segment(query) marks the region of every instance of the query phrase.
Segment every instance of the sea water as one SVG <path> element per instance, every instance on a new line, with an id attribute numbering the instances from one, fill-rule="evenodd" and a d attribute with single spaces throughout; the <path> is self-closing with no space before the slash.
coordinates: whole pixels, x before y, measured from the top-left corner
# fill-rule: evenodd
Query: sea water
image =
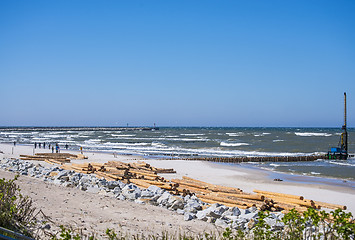
<path id="1" fill-rule="evenodd" d="M 331 147 L 338 146 L 341 133 L 341 128 L 251 128 L 183 127 L 167 127 L 152 131 L 107 129 L 103 130 L 92 130 L 88 128 L 79 128 L 68 130 L 53 128 L 45 130 L 38 130 L 38 128 L 0 128 L 0 142 L 5 143 L 16 142 L 20 144 L 48 143 L 58 143 L 62 148 L 68 143 L 69 149 L 78 150 L 80 146 L 85 150 L 111 152 L 119 154 L 136 154 L 146 156 L 150 158 L 177 158 L 200 157 L 227 157 L 250 156 L 292 156 L 322 154 L 326 153 Z M 355 180 L 355 159 L 351 158 L 347 160 L 332 160 L 322 159 L 312 162 L 284 162 L 248 163 L 254 166 L 275 171 L 316 176 L 324 176 L 351 180 Z M 355 152 L 355 128 L 349 128 L 349 153 Z"/>

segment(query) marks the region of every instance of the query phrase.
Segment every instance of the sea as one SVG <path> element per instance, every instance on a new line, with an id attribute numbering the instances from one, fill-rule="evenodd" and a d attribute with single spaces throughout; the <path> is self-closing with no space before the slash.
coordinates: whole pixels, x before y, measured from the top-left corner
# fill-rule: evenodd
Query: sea
<path id="1" fill-rule="evenodd" d="M 342 130 L 338 128 L 280 128 L 204 127 L 170 127 L 150 128 L 146 130 L 139 128 L 120 128 L 110 127 L 104 128 L 72 127 L 68 128 L 58 127 L 43 128 L 35 127 L 1 127 L 0 132 L 0 143 L 14 143 L 34 146 L 35 143 L 58 144 L 63 149 L 66 144 L 70 149 L 77 150 L 81 147 L 86 151 L 104 152 L 131 155 L 139 155 L 147 158 L 164 159 L 183 159 L 197 157 L 229 157 L 252 156 L 295 156 L 324 154 L 332 147 L 338 146 Z M 275 162 L 259 163 L 255 162 L 238 164 L 247 167 L 259 168 L 276 172 L 299 175 L 340 179 L 353 182 L 355 178 L 355 157 L 347 160 L 336 160 L 320 159 L 310 162 Z M 355 152 L 355 128 L 348 128 L 349 153 Z"/>

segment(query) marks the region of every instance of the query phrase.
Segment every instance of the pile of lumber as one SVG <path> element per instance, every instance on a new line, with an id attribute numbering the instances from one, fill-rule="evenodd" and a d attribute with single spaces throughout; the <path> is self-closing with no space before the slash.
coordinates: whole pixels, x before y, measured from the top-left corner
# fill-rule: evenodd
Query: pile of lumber
<path id="1" fill-rule="evenodd" d="M 70 159 L 83 159 L 86 157 L 81 154 L 78 155 L 66 153 L 37 153 L 34 155 L 20 155 L 20 159 L 24 160 L 28 160 L 43 161 L 53 164 L 63 164 L 68 163 L 72 160 Z"/>
<path id="2" fill-rule="evenodd" d="M 120 180 L 126 183 L 133 183 L 142 188 L 148 188 L 151 184 L 167 190 L 171 193 L 177 195 L 196 195 L 201 201 L 212 204 L 219 203 L 231 207 L 236 207 L 244 209 L 254 206 L 261 210 L 278 211 L 288 211 L 294 208 L 300 212 L 305 212 L 309 206 L 315 209 L 325 208 L 334 209 L 346 209 L 346 206 L 331 204 L 309 200 L 301 196 L 264 191 L 254 190 L 254 193 L 244 193 L 241 189 L 237 188 L 215 185 L 184 176 L 182 179 L 173 179 L 169 181 L 158 175 L 158 173 L 175 173 L 174 169 L 162 169 L 153 167 L 144 162 L 125 163 L 117 161 L 110 161 L 106 163 L 96 163 L 68 164 L 62 165 L 62 168 L 88 174 L 95 174 L 100 178 L 104 178 L 109 181 L 116 180 Z"/>
<path id="3" fill-rule="evenodd" d="M 288 211 L 294 208 L 295 209 L 301 212 L 305 211 L 310 207 L 316 209 L 326 208 L 331 209 L 341 209 L 346 210 L 346 206 L 315 201 L 307 199 L 301 196 L 264 191 L 254 190 L 255 194 L 244 193 L 241 189 L 237 188 L 228 187 L 211 184 L 187 177 L 183 177 L 182 179 L 173 179 L 170 181 L 178 185 L 176 189 L 184 194 L 194 194 L 201 200 L 207 203 L 219 203 L 226 206 L 242 208 L 243 209 L 254 206 L 261 210 L 278 211 Z"/>
<path id="4" fill-rule="evenodd" d="M 304 199 L 304 197 L 302 196 L 287 194 L 273 192 L 257 190 L 253 190 L 256 194 L 261 194 L 265 197 L 265 201 L 268 201 L 269 203 L 279 207 L 287 211 L 292 209 L 293 208 L 302 212 L 306 210 L 310 207 L 316 209 L 326 208 L 331 209 L 340 209 L 345 210 L 348 208 L 344 205 L 332 204 L 318 201 L 314 201 L 309 199 Z"/>
<path id="5" fill-rule="evenodd" d="M 110 161 L 106 163 L 85 163 L 79 164 L 63 165 L 62 168 L 68 170 L 73 170 L 77 172 L 88 174 L 96 174 L 100 178 L 104 178 L 109 181 L 114 180 L 120 180 L 127 183 L 131 182 L 141 187 L 147 188 L 151 185 L 156 185 L 162 188 L 172 190 L 174 189 L 174 186 L 169 186 L 173 184 L 168 183 L 164 178 L 158 175 L 158 173 L 176 173 L 173 169 L 169 169 L 155 168 L 144 162 L 127 163 L 116 161 Z"/>

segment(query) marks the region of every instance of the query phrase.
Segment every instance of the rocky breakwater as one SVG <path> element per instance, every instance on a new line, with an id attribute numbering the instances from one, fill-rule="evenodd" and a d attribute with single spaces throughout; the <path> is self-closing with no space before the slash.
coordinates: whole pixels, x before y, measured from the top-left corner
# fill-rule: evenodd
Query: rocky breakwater
<path id="1" fill-rule="evenodd" d="M 218 203 L 210 204 L 204 202 L 194 195 L 179 196 L 173 195 L 166 190 L 159 188 L 158 186 L 152 185 L 145 189 L 139 187 L 132 183 L 124 183 L 121 181 L 108 181 L 89 174 L 79 173 L 72 170 L 65 170 L 56 166 L 50 167 L 49 168 L 35 163 L 17 159 L 3 159 L 0 163 L 0 168 L 9 171 L 18 173 L 20 175 L 25 175 L 40 179 L 44 181 L 68 187 L 77 188 L 87 192 L 107 194 L 122 201 L 126 200 L 135 202 L 138 204 L 150 204 L 166 208 L 176 212 L 182 215 L 185 221 L 196 219 L 212 223 L 221 228 L 229 228 L 237 230 L 248 231 L 254 227 L 258 220 L 258 214 L 259 210 L 255 207 L 251 207 L 246 209 L 241 209 L 237 207 L 229 207 Z M 283 213 L 279 212 L 270 214 L 265 220 L 268 225 L 273 229 L 282 229 L 284 226 L 281 220 Z"/>

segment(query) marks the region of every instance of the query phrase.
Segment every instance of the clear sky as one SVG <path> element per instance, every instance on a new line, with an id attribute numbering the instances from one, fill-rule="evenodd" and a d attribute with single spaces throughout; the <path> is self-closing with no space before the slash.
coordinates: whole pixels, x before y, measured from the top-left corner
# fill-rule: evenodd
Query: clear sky
<path id="1" fill-rule="evenodd" d="M 348 93 L 348 125 L 355 128 L 355 0 L 338 0 L 252 1 L 239 0 L 223 1 L 196 0 L 162 1 L 157 0 L 103 1 L 81 0 L 35 1 L 1 0 L 0 8 L 0 126 L 126 126 L 150 126 L 154 123 L 160 126 L 253 126 L 340 127 L 343 123 L 343 91 Z"/>

